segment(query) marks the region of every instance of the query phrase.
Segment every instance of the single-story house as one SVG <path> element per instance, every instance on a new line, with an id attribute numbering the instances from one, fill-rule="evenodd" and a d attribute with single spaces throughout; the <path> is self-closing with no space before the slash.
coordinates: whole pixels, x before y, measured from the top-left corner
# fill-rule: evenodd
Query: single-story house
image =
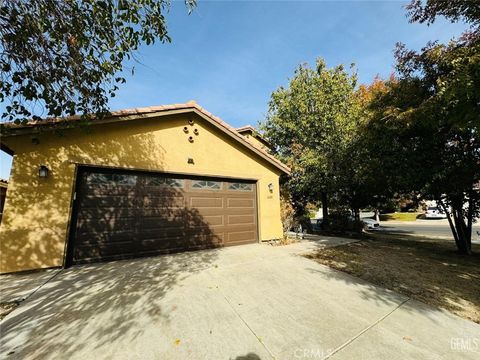
<path id="1" fill-rule="evenodd" d="M 77 117 L 28 123 L 24 125 L 9 125 L 9 133 L 1 139 L 2 150 L 13 155 L 13 162 L 0 232 L 0 269 L 2 273 L 144 256 L 213 247 L 246 244 L 277 239 L 282 236 L 279 193 L 279 176 L 289 172 L 289 168 L 257 143 L 258 134 L 251 140 L 192 101 L 185 104 L 148 107 L 114 112 L 106 118 L 94 120 L 85 128 L 69 125 L 81 120 Z"/>

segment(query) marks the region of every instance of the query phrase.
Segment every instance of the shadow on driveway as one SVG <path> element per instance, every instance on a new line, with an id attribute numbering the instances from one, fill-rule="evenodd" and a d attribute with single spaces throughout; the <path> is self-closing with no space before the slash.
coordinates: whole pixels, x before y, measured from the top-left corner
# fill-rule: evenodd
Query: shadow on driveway
<path id="1" fill-rule="evenodd" d="M 217 250 L 207 250 L 174 255 L 79 266 L 73 267 L 63 271 L 39 290 L 35 295 L 1 322 L 2 343 L 1 350 L 1 358 L 8 354 L 8 359 L 41 359 L 53 354 L 60 354 L 65 360 L 84 351 L 89 352 L 127 335 L 130 341 L 143 334 L 142 322 L 169 321 L 169 310 L 161 307 L 158 302 L 170 291 L 189 276 L 209 267 L 216 258 Z"/>

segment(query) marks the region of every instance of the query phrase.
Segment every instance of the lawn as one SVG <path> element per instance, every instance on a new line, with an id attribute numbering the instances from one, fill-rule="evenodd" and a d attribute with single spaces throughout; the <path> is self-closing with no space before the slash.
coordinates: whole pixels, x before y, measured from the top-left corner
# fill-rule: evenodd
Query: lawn
<path id="1" fill-rule="evenodd" d="M 453 241 L 426 238 L 415 236 L 375 234 L 362 241 L 341 246 L 323 249 L 307 256 L 323 264 L 381 286 L 398 292 L 433 306 L 445 309 L 461 317 L 480 323 L 480 245 L 473 245 L 474 254 L 470 256 L 462 256 L 456 253 Z"/>
<path id="2" fill-rule="evenodd" d="M 419 217 L 423 216 L 423 213 L 419 213 L 401 212 L 396 212 L 394 213 L 384 214 L 380 214 L 379 216 L 381 221 L 397 220 L 398 221 L 416 221 Z"/>

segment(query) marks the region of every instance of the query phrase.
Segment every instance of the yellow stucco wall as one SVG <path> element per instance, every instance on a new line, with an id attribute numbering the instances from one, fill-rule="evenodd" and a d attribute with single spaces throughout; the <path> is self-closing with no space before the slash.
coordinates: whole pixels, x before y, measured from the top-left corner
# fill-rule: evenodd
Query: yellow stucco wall
<path id="1" fill-rule="evenodd" d="M 279 198 L 279 170 L 198 116 L 187 114 L 92 126 L 89 133 L 78 129 L 66 131 L 63 136 L 45 132 L 35 135 L 41 142 L 36 145 L 31 142 L 32 134 L 1 139 L 15 152 L 3 217 L 0 227 L 0 273 L 33 269 L 62 266 L 71 210 L 72 190 L 74 185 L 76 164 L 90 164 L 181 173 L 256 179 L 259 217 L 259 236 L 262 241 L 282 237 Z M 42 164 L 51 169 L 48 179 L 38 179 L 38 168 Z M 194 159 L 195 165 L 186 163 L 189 156 Z M 268 190 L 268 183 L 274 183 L 273 193 Z M 188 125 L 188 119 L 195 119 L 195 126 Z M 184 134 L 183 127 L 188 126 L 190 130 L 189 134 Z M 194 127 L 199 130 L 198 137 L 192 134 Z M 192 143 L 187 140 L 191 134 L 196 140 Z"/>

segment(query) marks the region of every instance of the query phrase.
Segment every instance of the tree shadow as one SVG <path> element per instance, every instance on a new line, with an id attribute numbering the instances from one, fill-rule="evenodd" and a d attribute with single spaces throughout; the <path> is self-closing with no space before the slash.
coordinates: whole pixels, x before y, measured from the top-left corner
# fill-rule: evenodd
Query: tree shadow
<path id="1" fill-rule="evenodd" d="M 74 266 L 61 272 L 1 323 L 2 341 L 2 358 L 9 353 L 8 359 L 43 358 L 69 358 L 83 353 L 89 356 L 97 349 L 118 341 L 132 342 L 146 332 L 152 332 L 151 324 L 157 324 L 159 332 L 163 330 L 161 324 L 168 324 L 171 313 L 175 311 L 175 306 L 167 306 L 161 301 L 175 288 L 181 287 L 184 281 L 212 265 L 218 255 L 214 249 L 170 255 Z M 170 334 L 158 334 L 166 337 Z"/>
<path id="2" fill-rule="evenodd" d="M 461 255 L 457 253 L 453 242 L 440 239 L 430 239 L 412 235 L 393 235 L 377 234 L 363 241 L 320 250 L 306 256 L 338 271 L 329 272 L 327 276 L 359 288 L 360 296 L 367 300 L 386 304 L 400 300 L 400 294 L 438 308 L 444 309 L 465 318 L 480 323 L 480 270 L 478 266 L 480 258 L 480 245 L 474 248 L 475 253 L 470 256 Z"/>

